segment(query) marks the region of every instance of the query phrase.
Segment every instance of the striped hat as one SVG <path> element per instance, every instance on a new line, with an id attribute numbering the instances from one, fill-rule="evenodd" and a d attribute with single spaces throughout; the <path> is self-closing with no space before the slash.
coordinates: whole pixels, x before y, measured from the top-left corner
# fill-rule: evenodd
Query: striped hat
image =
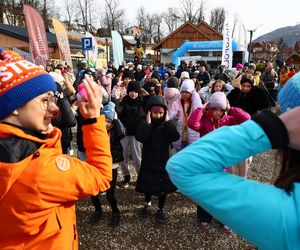
<path id="1" fill-rule="evenodd" d="M 15 110 L 21 107 L 34 98 L 40 95 L 49 91 L 56 92 L 57 88 L 55 83 L 52 77 L 42 68 L 30 62 L 23 59 L 20 55 L 13 51 L 5 51 L 0 47 L 0 120 L 1 120 L 9 115 Z"/>

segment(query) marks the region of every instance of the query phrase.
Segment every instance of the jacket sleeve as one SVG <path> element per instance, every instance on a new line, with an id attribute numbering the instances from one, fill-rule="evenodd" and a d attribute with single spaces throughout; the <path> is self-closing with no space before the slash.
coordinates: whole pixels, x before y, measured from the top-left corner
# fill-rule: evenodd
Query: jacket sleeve
<path id="1" fill-rule="evenodd" d="M 97 123 L 83 125 L 83 139 L 86 152 L 86 162 L 80 160 L 72 156 L 57 153 L 54 149 L 48 148 L 44 150 L 46 157 L 38 157 L 35 159 L 40 166 L 37 183 L 37 190 L 42 207 L 52 207 L 58 204 L 73 202 L 91 195 L 95 195 L 106 190 L 110 187 L 110 182 L 112 178 L 112 161 L 109 138 L 106 131 L 104 115 L 97 118 Z"/>
<path id="2" fill-rule="evenodd" d="M 142 121 L 138 128 L 135 136 L 136 140 L 142 143 L 146 143 L 150 138 L 151 137 L 152 125 L 147 123 L 146 121 Z"/>
<path id="3" fill-rule="evenodd" d="M 191 114 L 188 119 L 188 126 L 192 129 L 198 132 L 199 134 L 201 130 L 201 119 L 203 115 L 203 110 L 202 108 L 198 108 L 194 110 Z"/>
<path id="4" fill-rule="evenodd" d="M 178 132 L 176 127 L 173 121 L 171 120 L 164 122 L 164 134 L 165 134 L 168 141 L 169 142 L 174 142 L 178 140 L 179 140 L 180 136 L 179 132 Z"/>
<path id="5" fill-rule="evenodd" d="M 298 232 L 296 218 L 296 207 L 295 200 L 283 190 L 271 185 L 263 184 L 233 175 L 223 171 L 224 167 L 232 166 L 252 155 L 255 155 L 271 148 L 271 144 L 263 129 L 256 123 L 252 119 L 240 125 L 225 127 L 215 130 L 171 157 L 167 164 L 166 168 L 172 181 L 178 188 L 180 192 L 189 197 L 199 204 L 207 211 L 223 223 L 231 228 L 239 234 L 262 249 L 288 249 L 289 239 L 290 235 L 286 231 L 287 226 L 293 230 L 293 236 Z"/>
<path id="6" fill-rule="evenodd" d="M 230 121 L 229 124 L 232 125 L 236 125 L 245 122 L 245 121 L 250 119 L 251 117 L 248 113 L 239 108 L 231 107 L 228 112 L 229 120 Z"/>

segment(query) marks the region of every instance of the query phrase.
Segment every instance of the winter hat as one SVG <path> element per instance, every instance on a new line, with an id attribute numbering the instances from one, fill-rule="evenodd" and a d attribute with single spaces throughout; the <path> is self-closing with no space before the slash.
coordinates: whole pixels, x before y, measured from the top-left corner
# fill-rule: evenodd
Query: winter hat
<path id="1" fill-rule="evenodd" d="M 158 72 L 156 71 L 155 71 L 151 74 L 151 78 L 155 78 L 159 80 L 160 80 L 160 77 Z"/>
<path id="2" fill-rule="evenodd" d="M 211 97 L 209 103 L 209 108 L 219 108 L 225 110 L 227 105 L 227 100 L 226 95 L 222 92 L 215 92 Z"/>
<path id="3" fill-rule="evenodd" d="M 125 69 L 123 73 L 122 79 L 124 80 L 125 78 L 129 78 L 133 80 L 134 78 L 134 74 L 133 70 L 131 70 Z"/>
<path id="4" fill-rule="evenodd" d="M 115 112 L 115 104 L 112 102 L 108 102 L 103 108 L 101 112 L 101 114 L 104 114 L 106 118 L 110 120 L 114 120 Z"/>
<path id="5" fill-rule="evenodd" d="M 153 95 L 155 96 L 151 96 L 148 101 L 147 104 L 146 108 L 146 112 L 147 112 L 154 106 L 159 106 L 165 108 L 163 109 L 167 109 L 167 103 L 165 98 L 161 96 Z"/>
<path id="6" fill-rule="evenodd" d="M 190 77 L 189 72 L 185 71 L 184 70 L 181 74 L 180 79 L 185 78 L 190 79 Z"/>
<path id="7" fill-rule="evenodd" d="M 137 69 L 136 67 L 137 70 L 142 70 L 142 65 L 141 64 L 137 65 Z"/>
<path id="8" fill-rule="evenodd" d="M 129 92 L 134 91 L 138 93 L 140 93 L 141 90 L 140 83 L 139 81 L 133 81 L 129 82 L 127 89 L 127 94 L 129 94 Z"/>
<path id="9" fill-rule="evenodd" d="M 49 91 L 57 92 L 57 88 L 55 83 L 53 79 L 45 70 L 30 62 L 23 59 L 20 55 L 13 51 L 6 51 L 0 48 L 0 120 L 11 114 L 14 110 L 21 107 L 34 98 Z"/>
<path id="10" fill-rule="evenodd" d="M 179 81 L 177 77 L 170 77 L 167 81 L 167 87 L 170 88 L 178 88 L 179 84 Z"/>
<path id="11" fill-rule="evenodd" d="M 239 70 L 243 69 L 243 65 L 241 63 L 237 63 L 236 65 L 236 69 Z"/>
<path id="12" fill-rule="evenodd" d="M 278 96 L 279 102 L 282 112 L 285 112 L 298 106 L 300 106 L 300 73 L 298 73 L 291 78 L 290 78 L 281 90 Z"/>
<path id="13" fill-rule="evenodd" d="M 188 92 L 192 94 L 194 90 L 195 89 L 193 80 L 187 79 L 185 80 L 184 80 L 181 86 L 180 91 L 181 92 L 186 91 L 184 92 Z"/>
<path id="14" fill-rule="evenodd" d="M 250 79 L 247 77 L 243 76 L 241 79 L 240 83 L 242 86 L 242 84 L 247 82 L 248 83 L 252 86 L 254 85 L 254 81 Z"/>

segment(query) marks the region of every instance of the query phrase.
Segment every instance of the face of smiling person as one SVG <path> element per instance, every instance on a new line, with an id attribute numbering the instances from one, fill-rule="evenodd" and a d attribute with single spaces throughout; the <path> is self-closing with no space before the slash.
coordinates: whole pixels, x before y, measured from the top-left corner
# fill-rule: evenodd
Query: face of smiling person
<path id="1" fill-rule="evenodd" d="M 36 97 L 30 101 L 20 108 L 17 109 L 17 114 L 15 118 L 17 125 L 30 129 L 42 132 L 47 131 L 52 119 L 56 117 L 59 111 L 59 109 L 56 104 L 56 101 L 53 92 L 49 91 L 49 92 L 43 94 Z"/>

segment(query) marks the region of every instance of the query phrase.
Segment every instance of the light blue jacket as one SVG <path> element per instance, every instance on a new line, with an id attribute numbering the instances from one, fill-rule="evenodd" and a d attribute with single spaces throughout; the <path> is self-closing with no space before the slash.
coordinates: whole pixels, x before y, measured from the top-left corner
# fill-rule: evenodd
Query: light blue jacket
<path id="1" fill-rule="evenodd" d="M 227 127 L 223 127 L 210 133 L 176 154 L 169 159 L 166 167 L 171 179 L 181 192 L 192 199 L 220 221 L 231 228 L 240 235 L 261 249 L 279 250 L 284 249 L 300 249 L 300 183 L 295 183 L 294 188 L 289 194 L 285 191 L 274 186 L 260 183 L 242 178 L 223 171 L 224 167 L 230 167 L 252 155 L 255 155 L 271 148 L 270 141 L 261 127 L 253 121 L 249 120 L 240 125 Z"/>

